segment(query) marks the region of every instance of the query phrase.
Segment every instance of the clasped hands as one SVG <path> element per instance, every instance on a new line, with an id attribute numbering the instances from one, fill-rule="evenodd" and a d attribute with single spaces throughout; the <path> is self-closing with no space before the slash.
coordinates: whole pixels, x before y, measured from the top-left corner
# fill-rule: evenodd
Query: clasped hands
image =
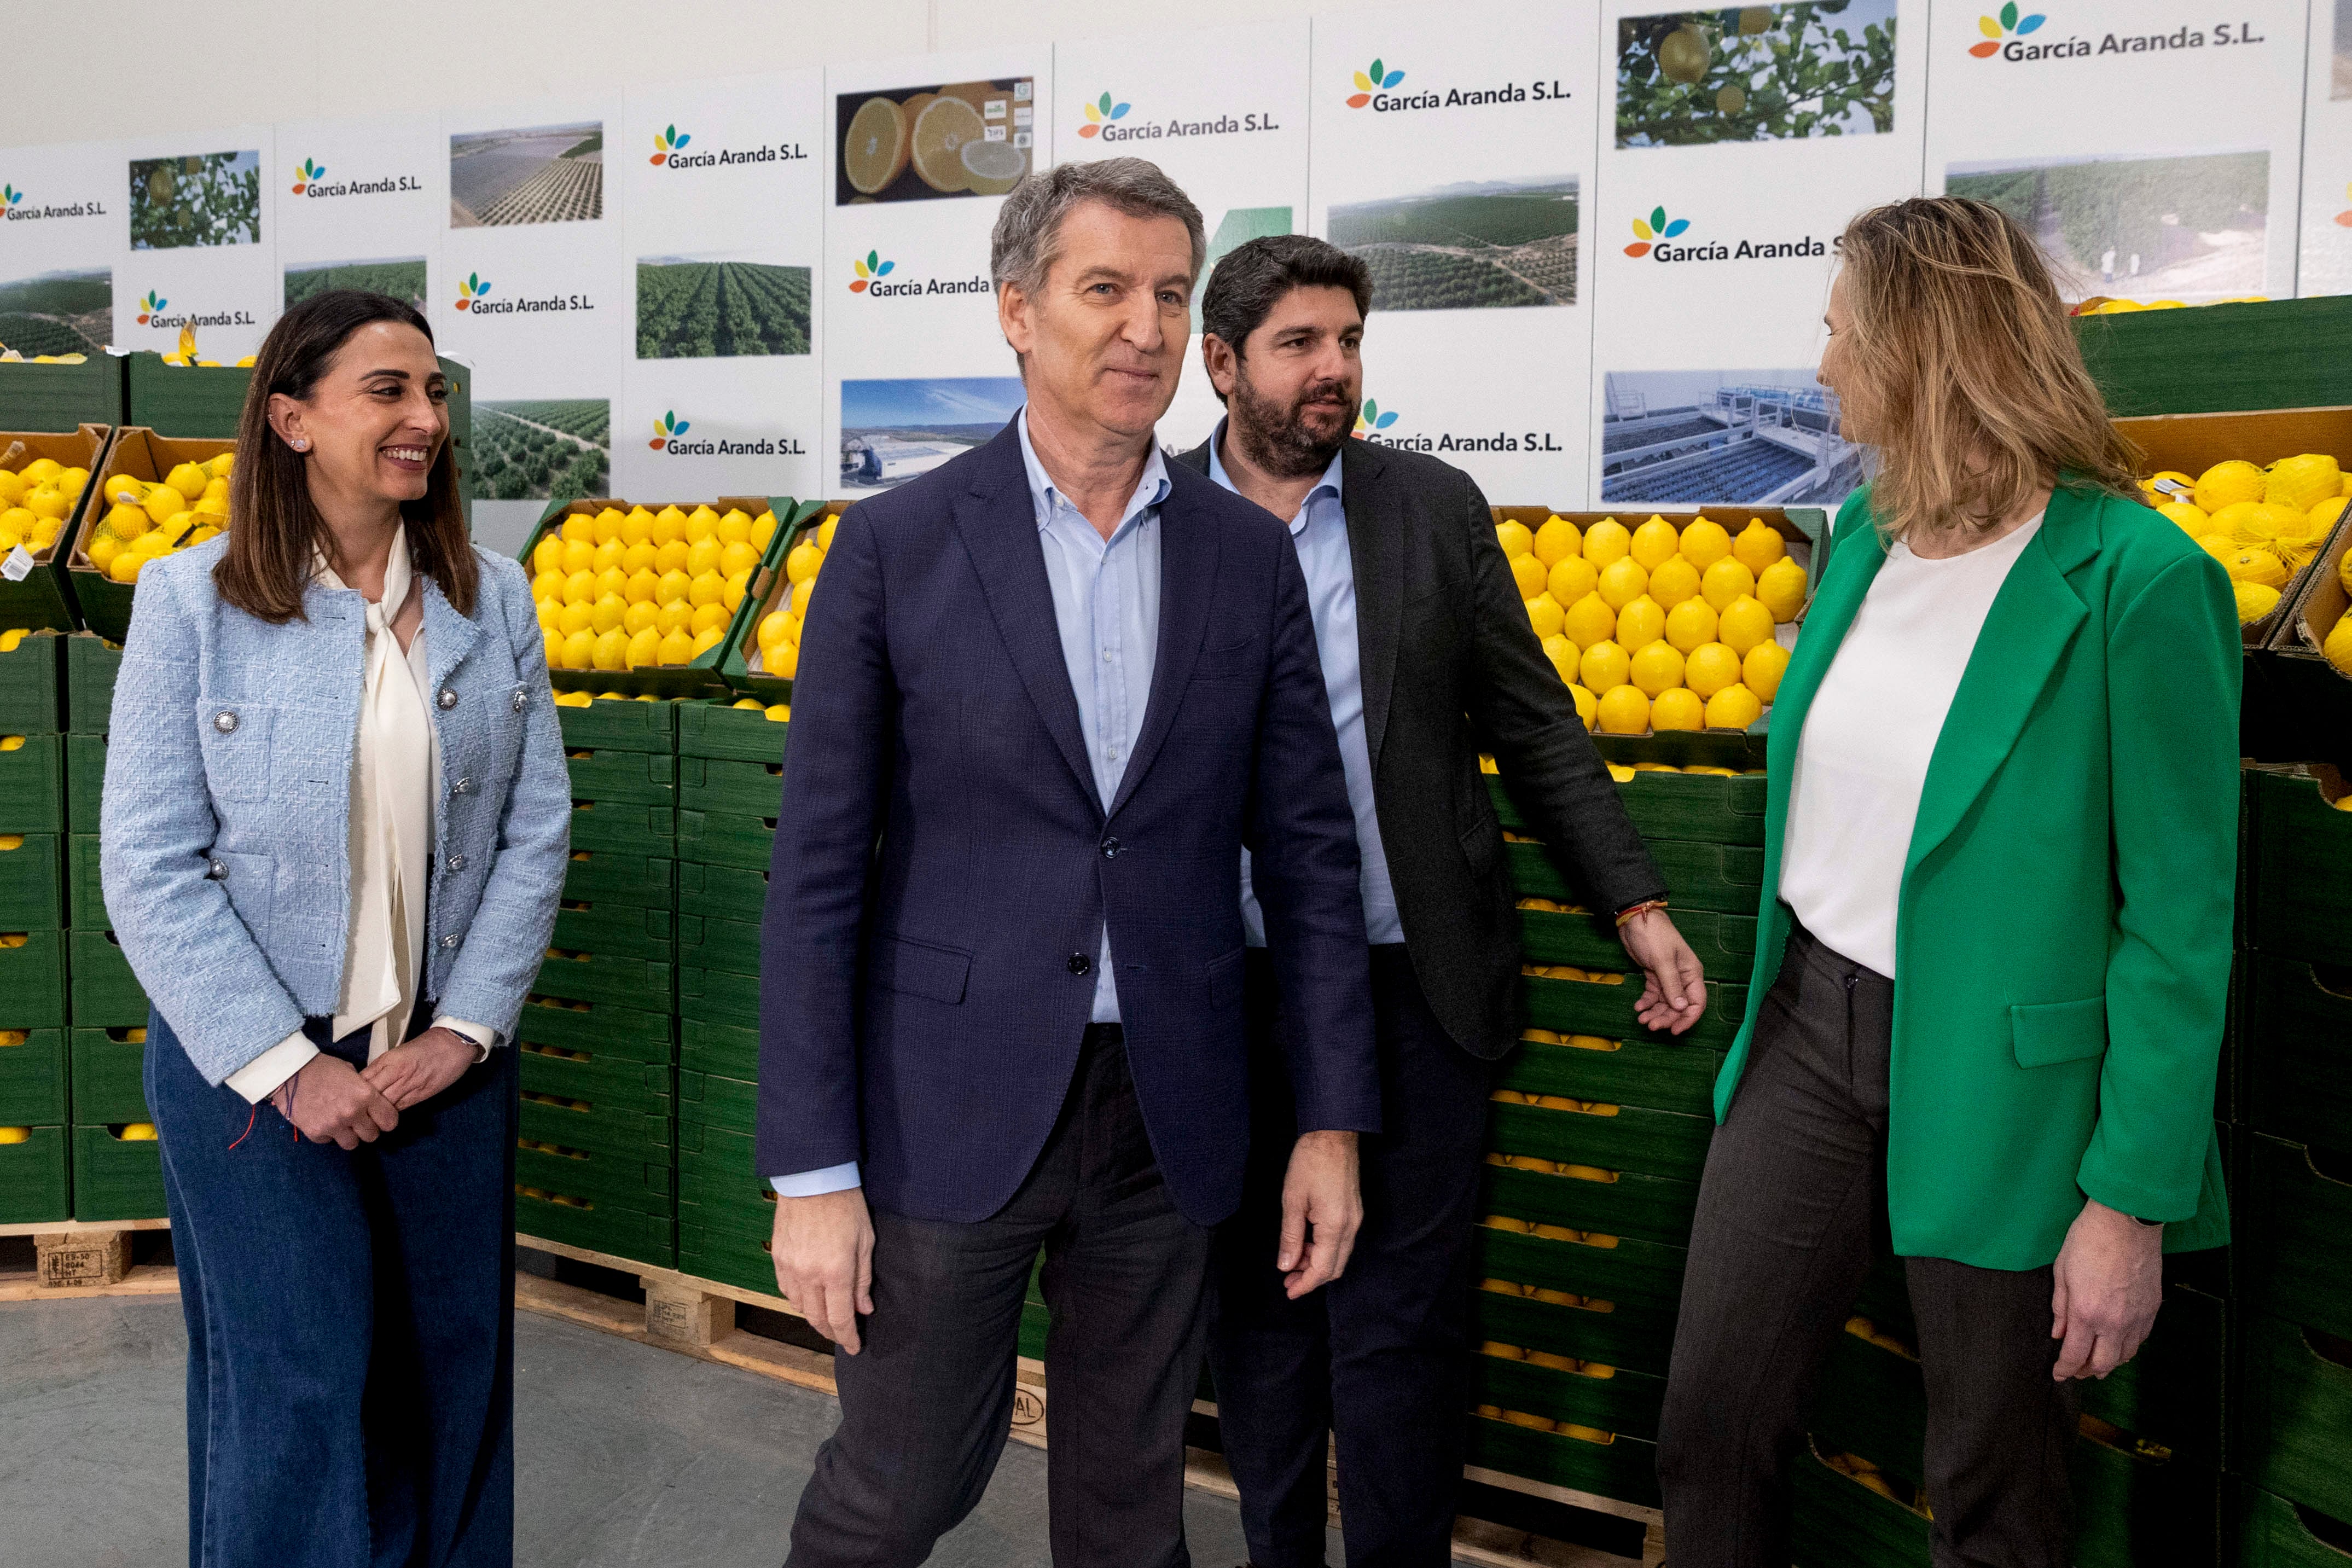
<path id="1" fill-rule="evenodd" d="M 450 1029 L 436 1026 L 391 1049 L 361 1069 L 322 1050 L 269 1096 L 269 1101 L 306 1139 L 318 1143 L 332 1142 L 348 1152 L 396 1128 L 401 1111 L 433 1097 L 455 1083 L 480 1055 L 478 1046 Z"/>

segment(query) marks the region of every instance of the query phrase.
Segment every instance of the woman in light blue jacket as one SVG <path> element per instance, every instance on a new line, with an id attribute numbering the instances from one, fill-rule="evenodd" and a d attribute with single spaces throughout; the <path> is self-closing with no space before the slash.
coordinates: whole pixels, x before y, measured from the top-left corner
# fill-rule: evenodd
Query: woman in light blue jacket
<path id="1" fill-rule="evenodd" d="M 440 368 L 423 317 L 387 296 L 341 289 L 289 310 L 263 344 L 239 427 L 226 534 L 142 569 L 112 712 L 103 811 L 103 890 L 125 953 L 152 1001 L 144 1084 L 159 1132 L 189 1344 L 190 1561 L 194 1567 L 506 1564 L 512 1561 L 511 1331 L 516 1020 L 552 929 L 568 851 L 569 785 L 534 608 L 520 564 L 472 547 L 460 510 Z"/>

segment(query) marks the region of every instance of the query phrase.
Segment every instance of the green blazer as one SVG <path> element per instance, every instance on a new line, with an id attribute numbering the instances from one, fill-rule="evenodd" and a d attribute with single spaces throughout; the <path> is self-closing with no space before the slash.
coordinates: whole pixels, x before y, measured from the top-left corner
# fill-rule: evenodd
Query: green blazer
<path id="1" fill-rule="evenodd" d="M 1931 756 L 1900 892 L 1891 1069 L 1887 1195 L 1895 1252 L 2019 1271 L 2053 1262 L 2086 1194 L 2132 1215 L 2167 1222 L 2167 1251 L 2222 1245 L 2229 1235 L 2212 1108 L 2232 952 L 2242 649 L 2231 590 L 2218 563 L 2153 510 L 2099 490 L 2061 487 L 1993 603 Z M 1777 894 L 1793 764 L 1810 705 L 1885 556 L 1864 490 L 1841 509 L 1829 563 L 1778 693 L 1769 732 L 1764 892 L 1746 1018 L 1715 1089 L 1718 1121 L 1730 1111 L 1762 1000 L 1780 971 L 1792 916 Z"/>

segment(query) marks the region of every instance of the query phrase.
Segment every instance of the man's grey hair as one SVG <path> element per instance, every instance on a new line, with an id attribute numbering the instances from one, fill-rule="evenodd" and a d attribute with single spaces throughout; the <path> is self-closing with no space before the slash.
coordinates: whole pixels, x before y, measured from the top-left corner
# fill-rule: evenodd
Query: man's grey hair
<path id="1" fill-rule="evenodd" d="M 1191 241 L 1192 280 L 1197 283 L 1206 259 L 1204 220 L 1193 201 L 1154 163 L 1132 156 L 1098 161 L 1068 163 L 1024 177 L 1004 200 L 992 236 L 992 281 L 997 289 L 1011 282 L 1035 298 L 1060 250 L 1060 226 L 1069 212 L 1083 203 L 1097 201 L 1135 218 L 1174 217 L 1183 222 Z"/>

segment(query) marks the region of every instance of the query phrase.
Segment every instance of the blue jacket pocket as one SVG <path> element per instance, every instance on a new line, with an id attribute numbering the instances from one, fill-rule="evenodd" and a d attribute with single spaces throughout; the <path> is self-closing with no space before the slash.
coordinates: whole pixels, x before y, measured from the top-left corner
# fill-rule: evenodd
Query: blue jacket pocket
<path id="1" fill-rule="evenodd" d="M 2076 1001 L 2040 1005 L 2021 1005 L 2011 1006 L 2014 1057 L 2019 1066 L 2032 1068 L 2100 1056 L 2106 1047 L 2106 1003 L 2104 994 Z"/>
<path id="2" fill-rule="evenodd" d="M 899 938 L 885 938 L 875 943 L 870 970 L 875 984 L 888 989 L 919 996 L 946 1005 L 959 1005 L 963 999 L 971 960 L 968 952 Z"/>

